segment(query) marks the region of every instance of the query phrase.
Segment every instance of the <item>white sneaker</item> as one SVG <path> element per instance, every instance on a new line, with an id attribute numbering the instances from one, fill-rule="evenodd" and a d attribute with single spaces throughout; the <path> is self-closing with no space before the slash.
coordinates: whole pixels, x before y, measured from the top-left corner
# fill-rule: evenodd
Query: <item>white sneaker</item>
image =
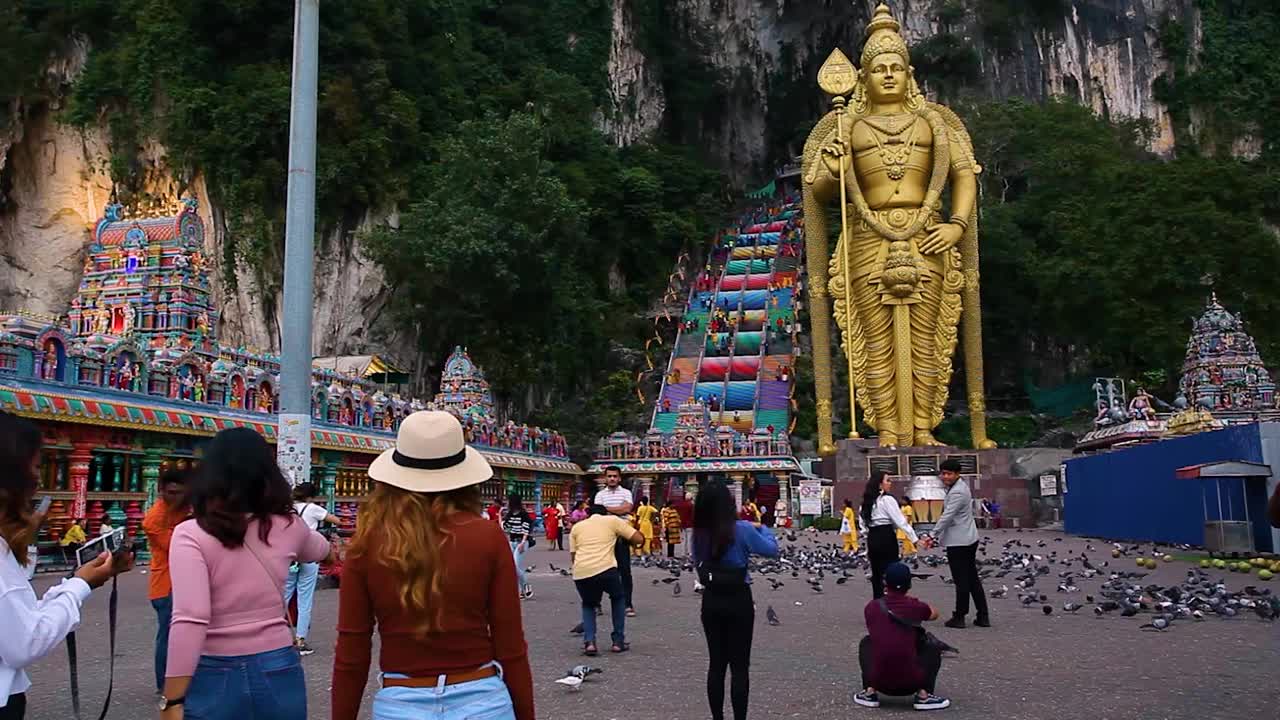
<path id="1" fill-rule="evenodd" d="M 701 583 L 695 582 L 694 589 L 693 587 L 695 593 L 703 593 L 704 587 Z"/>

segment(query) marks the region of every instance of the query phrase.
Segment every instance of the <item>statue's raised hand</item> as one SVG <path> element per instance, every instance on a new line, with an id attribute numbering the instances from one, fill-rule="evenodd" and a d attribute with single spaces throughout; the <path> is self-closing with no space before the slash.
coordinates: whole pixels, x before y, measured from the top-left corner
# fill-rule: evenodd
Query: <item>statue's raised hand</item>
<path id="1" fill-rule="evenodd" d="M 820 151 L 821 157 L 827 169 L 833 177 L 839 177 L 842 164 L 845 173 L 850 172 L 851 166 L 850 154 L 848 150 L 847 143 L 839 139 L 833 139 L 821 147 Z"/>
<path id="2" fill-rule="evenodd" d="M 964 230 L 959 224 L 949 223 L 937 223 L 926 228 L 928 233 L 926 237 L 919 245 L 919 249 L 922 254 L 929 255 L 941 253 L 955 246 L 962 237 Z"/>

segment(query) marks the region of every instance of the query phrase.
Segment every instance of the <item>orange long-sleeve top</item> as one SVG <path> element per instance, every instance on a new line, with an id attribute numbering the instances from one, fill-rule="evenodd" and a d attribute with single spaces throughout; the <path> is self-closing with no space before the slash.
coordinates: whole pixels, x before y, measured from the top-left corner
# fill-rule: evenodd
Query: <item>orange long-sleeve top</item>
<path id="1" fill-rule="evenodd" d="M 145 514 L 142 524 L 142 528 L 148 539 L 148 545 L 151 555 L 149 571 L 149 599 L 159 599 L 171 595 L 172 589 L 169 567 L 169 551 L 171 538 L 176 527 L 190 516 L 187 508 L 170 509 L 164 499 L 160 497 Z"/>
<path id="2" fill-rule="evenodd" d="M 337 641 L 332 688 L 332 720 L 356 720 L 369 672 L 373 631 L 376 624 L 381 641 L 379 663 L 381 672 L 423 677 L 471 671 L 494 660 L 502 664 L 504 680 L 513 700 L 517 720 L 535 720 L 532 678 L 524 632 L 513 557 L 502 529 L 478 516 L 457 513 L 448 519 L 451 536 L 443 550 L 444 574 L 442 580 L 440 627 L 423 637 L 418 633 L 421 617 L 405 610 L 399 597 L 402 581 L 395 571 L 378 561 L 378 537 L 373 536 L 369 554 L 344 559 L 341 578 Z"/>

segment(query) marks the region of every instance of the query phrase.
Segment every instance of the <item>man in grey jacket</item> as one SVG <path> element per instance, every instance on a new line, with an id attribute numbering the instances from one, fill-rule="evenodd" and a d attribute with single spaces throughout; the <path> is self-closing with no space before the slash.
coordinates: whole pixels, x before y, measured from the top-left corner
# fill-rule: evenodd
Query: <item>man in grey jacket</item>
<path id="1" fill-rule="evenodd" d="M 978 572 L 976 557 L 979 539 L 972 509 L 972 496 L 967 484 L 960 476 L 961 467 L 958 461 L 948 459 L 940 465 L 942 483 L 948 488 L 943 511 L 931 532 L 931 544 L 941 543 L 945 548 L 956 592 L 956 605 L 952 617 L 945 624 L 948 628 L 966 628 L 965 618 L 969 610 L 969 601 L 972 596 L 976 614 L 974 624 L 979 627 L 990 627 L 990 620 L 987 602 Z"/>

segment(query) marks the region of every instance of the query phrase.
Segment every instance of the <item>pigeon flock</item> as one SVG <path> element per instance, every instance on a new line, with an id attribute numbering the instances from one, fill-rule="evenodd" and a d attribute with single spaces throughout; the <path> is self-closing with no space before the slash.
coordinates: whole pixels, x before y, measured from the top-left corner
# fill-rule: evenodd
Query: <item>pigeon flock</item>
<path id="1" fill-rule="evenodd" d="M 1140 616 L 1136 629 L 1143 632 L 1169 632 L 1179 623 L 1254 616 L 1260 621 L 1273 622 L 1280 617 L 1280 598 L 1269 588 L 1250 584 L 1231 591 L 1221 573 L 1191 564 L 1181 582 L 1166 584 L 1143 582 L 1157 564 L 1147 557 L 1171 559 L 1160 546 L 1113 543 L 1086 544 L 1084 550 L 1070 549 L 1061 552 L 1054 546 L 1064 538 L 1024 541 L 1020 530 L 1002 542 L 987 535 L 980 540 L 978 559 L 979 573 L 990 599 L 1012 601 L 1025 610 L 1037 610 L 1044 615 L 1090 613 L 1099 618 Z M 769 627 L 782 625 L 781 616 L 768 601 L 768 593 L 792 585 L 820 595 L 832 587 L 865 587 L 871 568 L 864 554 L 848 556 L 825 535 L 812 531 L 781 532 L 779 558 L 752 558 L 750 570 L 755 579 L 758 603 L 766 605 L 765 618 Z M 681 595 L 681 578 L 695 570 L 689 561 L 642 555 L 631 560 L 633 569 L 657 570 L 663 576 L 651 579 L 652 586 L 669 585 L 673 596 Z M 943 582 L 952 585 L 945 555 L 939 550 L 904 559 L 918 583 L 940 574 Z M 1118 559 L 1137 558 L 1139 570 L 1120 569 Z M 556 682 L 578 689 L 583 681 L 572 674 Z M 567 576 L 569 572 L 552 565 L 552 571 Z M 1191 550 L 1186 547 L 1171 547 L 1166 550 Z"/>

